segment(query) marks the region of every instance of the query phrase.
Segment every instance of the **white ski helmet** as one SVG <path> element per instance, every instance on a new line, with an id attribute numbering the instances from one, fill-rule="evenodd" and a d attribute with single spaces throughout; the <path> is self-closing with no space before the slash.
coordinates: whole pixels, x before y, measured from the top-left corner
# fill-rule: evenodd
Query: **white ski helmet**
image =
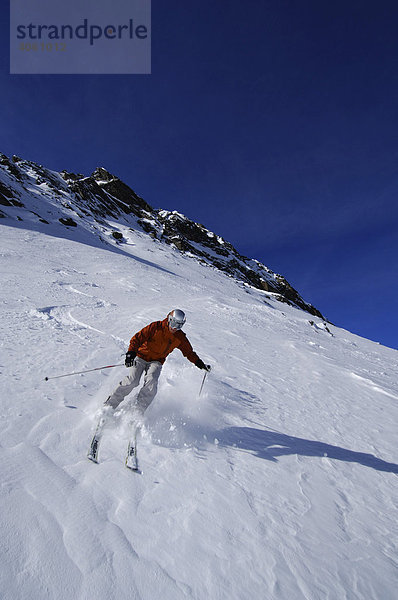
<path id="1" fill-rule="evenodd" d="M 178 309 L 173 309 L 168 315 L 168 323 L 170 328 L 173 329 L 177 330 L 182 329 L 183 326 L 186 321 L 185 313 L 182 310 Z"/>

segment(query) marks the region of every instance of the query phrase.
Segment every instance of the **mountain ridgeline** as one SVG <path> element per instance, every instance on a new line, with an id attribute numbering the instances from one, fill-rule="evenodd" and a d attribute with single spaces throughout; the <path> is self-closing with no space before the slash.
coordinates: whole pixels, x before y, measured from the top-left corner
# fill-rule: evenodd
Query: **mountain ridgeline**
<path id="1" fill-rule="evenodd" d="M 0 217 L 6 221 L 25 222 L 25 227 L 46 231 L 46 226 L 54 225 L 72 230 L 81 227 L 97 237 L 103 242 L 121 245 L 127 241 L 118 229 L 118 223 L 143 232 L 162 243 L 172 245 L 182 253 L 221 271 L 241 283 L 268 292 L 279 300 L 300 308 L 315 316 L 325 319 L 317 309 L 305 301 L 283 276 L 275 273 L 260 262 L 243 256 L 228 242 L 202 225 L 194 222 L 178 212 L 153 208 L 122 181 L 102 167 L 98 168 L 89 176 L 62 171 L 58 173 L 45 168 L 33 162 L 0 154 Z"/>

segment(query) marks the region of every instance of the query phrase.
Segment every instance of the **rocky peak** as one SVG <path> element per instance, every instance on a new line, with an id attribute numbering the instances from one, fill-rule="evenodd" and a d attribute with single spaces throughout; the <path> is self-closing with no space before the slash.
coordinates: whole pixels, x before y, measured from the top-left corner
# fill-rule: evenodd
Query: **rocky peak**
<path id="1" fill-rule="evenodd" d="M 113 175 L 106 170 L 105 168 L 101 167 L 97 167 L 93 173 L 92 172 L 92 176 L 97 182 L 98 183 L 107 183 L 111 181 L 118 180 L 118 178 Z"/>

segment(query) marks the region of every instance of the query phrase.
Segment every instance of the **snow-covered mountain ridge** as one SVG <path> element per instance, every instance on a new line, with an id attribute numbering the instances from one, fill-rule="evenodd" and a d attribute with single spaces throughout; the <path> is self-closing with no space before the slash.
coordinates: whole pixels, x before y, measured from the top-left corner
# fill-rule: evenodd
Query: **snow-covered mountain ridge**
<path id="1" fill-rule="evenodd" d="M 287 302 L 299 307 L 313 315 L 323 318 L 321 313 L 309 303 L 305 302 L 298 292 L 280 275 L 273 272 L 257 260 L 245 258 L 226 240 L 175 211 L 154 209 L 118 178 L 102 168 L 97 168 L 91 176 L 87 177 L 63 171 L 59 174 L 29 161 L 23 160 L 15 156 L 11 159 L 0 153 L 0 204 L 4 207 L 0 212 L 0 217 L 33 222 L 37 228 L 50 223 L 65 227 L 82 227 L 108 242 L 117 240 L 121 246 L 127 241 L 118 229 L 117 222 L 148 233 L 157 240 L 173 245 L 182 252 L 218 269 L 241 282 L 275 294 L 280 301 Z"/>

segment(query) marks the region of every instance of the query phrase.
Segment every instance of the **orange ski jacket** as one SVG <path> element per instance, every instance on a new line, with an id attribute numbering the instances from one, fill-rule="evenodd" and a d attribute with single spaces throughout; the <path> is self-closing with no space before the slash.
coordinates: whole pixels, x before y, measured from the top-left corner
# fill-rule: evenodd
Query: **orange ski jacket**
<path id="1" fill-rule="evenodd" d="M 131 338 L 128 350 L 136 352 L 139 357 L 146 361 L 157 361 L 163 364 L 167 356 L 177 347 L 186 358 L 195 364 L 199 357 L 194 351 L 184 332 L 180 330 L 173 332 L 170 331 L 167 318 L 162 321 L 157 321 L 150 324 L 138 332 Z"/>

